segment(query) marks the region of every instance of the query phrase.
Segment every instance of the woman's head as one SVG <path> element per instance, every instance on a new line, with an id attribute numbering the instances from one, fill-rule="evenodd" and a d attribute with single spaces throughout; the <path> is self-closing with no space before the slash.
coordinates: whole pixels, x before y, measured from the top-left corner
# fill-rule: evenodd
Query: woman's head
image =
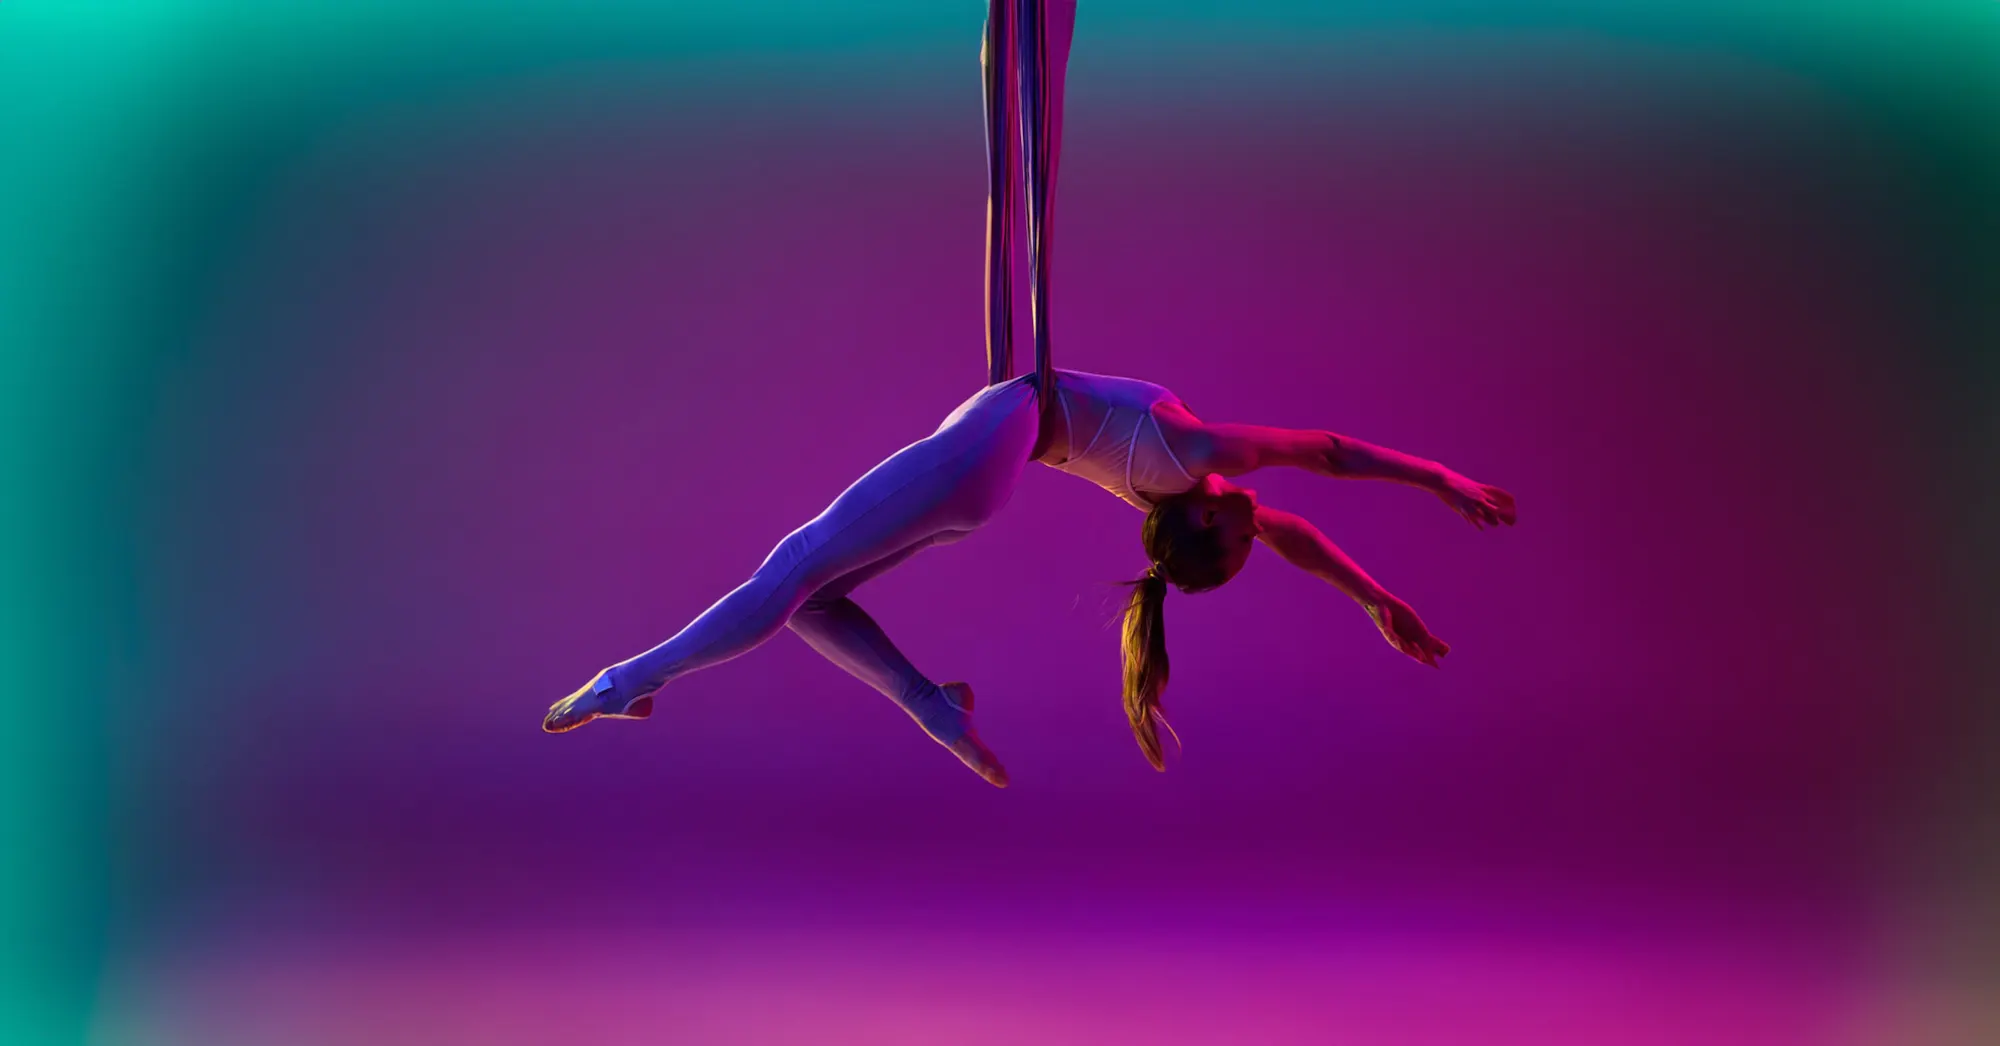
<path id="1" fill-rule="evenodd" d="M 1255 538 L 1261 531 L 1256 519 L 1256 492 L 1235 485 L 1219 475 L 1209 473 L 1191 490 L 1157 502 L 1148 514 L 1142 528 L 1142 540 L 1149 559 L 1160 567 L 1165 580 L 1189 595 L 1219 587 L 1235 576 L 1245 563 Z"/>
<path id="2" fill-rule="evenodd" d="M 1159 704 L 1170 674 L 1163 623 L 1164 598 L 1169 583 L 1187 593 L 1207 592 L 1229 581 L 1242 567 L 1258 532 L 1255 492 L 1233 485 L 1219 475 L 1206 475 L 1195 488 L 1155 503 L 1141 528 L 1144 548 L 1153 565 L 1137 583 L 1123 619 L 1124 699 L 1128 717 L 1142 751 L 1156 769 L 1164 769 L 1164 758 L 1156 726 L 1166 723 Z"/>

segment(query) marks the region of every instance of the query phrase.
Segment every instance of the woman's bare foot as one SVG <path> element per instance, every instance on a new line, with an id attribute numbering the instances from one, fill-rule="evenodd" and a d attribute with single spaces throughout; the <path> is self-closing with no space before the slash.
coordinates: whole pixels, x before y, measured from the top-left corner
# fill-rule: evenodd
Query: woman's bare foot
<path id="1" fill-rule="evenodd" d="M 969 768 L 989 783 L 1001 788 L 1008 787 L 1009 779 L 1006 771 L 995 754 L 985 745 L 969 722 L 974 703 L 974 695 L 969 685 L 961 682 L 941 684 L 944 700 L 961 714 L 963 729 L 962 737 L 944 745 Z"/>
<path id="2" fill-rule="evenodd" d="M 621 696 L 611 678 L 610 669 L 598 675 L 593 681 L 552 706 L 546 716 L 542 727 L 545 732 L 560 733 L 575 729 L 597 718 L 645 719 L 653 713 L 653 693 L 648 693 L 629 699 Z"/>

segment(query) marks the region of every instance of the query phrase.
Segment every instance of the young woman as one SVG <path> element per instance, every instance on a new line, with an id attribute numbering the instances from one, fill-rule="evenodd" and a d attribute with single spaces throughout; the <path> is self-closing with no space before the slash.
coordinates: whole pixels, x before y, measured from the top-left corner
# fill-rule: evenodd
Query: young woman
<path id="1" fill-rule="evenodd" d="M 1150 567 L 1135 584 L 1124 618 L 1124 699 L 1132 729 L 1149 763 L 1163 770 L 1161 696 L 1169 678 L 1162 609 L 1169 584 L 1191 594 L 1215 589 L 1240 572 L 1255 540 L 1360 602 L 1392 647 L 1433 667 L 1450 647 L 1430 634 L 1410 607 L 1383 589 L 1306 520 L 1266 506 L 1228 479 L 1265 467 L 1296 467 L 1333 477 L 1387 479 L 1429 490 L 1476 527 L 1515 523 L 1514 498 L 1436 464 L 1333 433 L 1203 422 L 1170 391 L 1144 381 L 1056 369 L 1049 363 L 1047 279 L 1048 222 L 1060 118 L 1061 79 L 1075 5 L 1056 0 L 992 0 L 984 51 L 989 135 L 988 384 L 955 409 L 933 434 L 901 449 L 849 486 L 825 511 L 783 539 L 752 576 L 659 646 L 609 668 L 548 711 L 543 729 L 562 733 L 599 718 L 646 719 L 658 691 L 677 678 L 746 653 L 788 627 L 830 660 L 897 703 L 930 735 L 984 779 L 1004 788 L 1007 772 L 972 727 L 973 693 L 964 683 L 937 683 L 916 669 L 850 595 L 855 588 L 930 547 L 959 541 L 989 522 L 1007 503 L 1026 463 L 1036 461 L 1087 479 L 1146 512 L 1140 536 Z M 1014 101 L 1019 89 L 1037 370 L 1011 379 L 1009 286 Z"/>

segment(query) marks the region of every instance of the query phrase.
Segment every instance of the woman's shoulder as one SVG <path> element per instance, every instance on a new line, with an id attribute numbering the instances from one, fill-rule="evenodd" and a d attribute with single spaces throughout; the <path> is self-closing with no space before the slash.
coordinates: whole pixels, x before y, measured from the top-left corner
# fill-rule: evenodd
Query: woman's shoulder
<path id="1" fill-rule="evenodd" d="M 1152 406 L 1151 415 L 1161 441 L 1187 476 L 1198 477 L 1209 472 L 1230 473 L 1213 430 L 1176 397 L 1171 396 Z"/>

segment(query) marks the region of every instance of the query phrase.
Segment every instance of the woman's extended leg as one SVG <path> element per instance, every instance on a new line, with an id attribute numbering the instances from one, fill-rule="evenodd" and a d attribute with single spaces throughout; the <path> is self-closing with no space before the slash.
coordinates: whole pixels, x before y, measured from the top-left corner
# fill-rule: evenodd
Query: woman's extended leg
<path id="1" fill-rule="evenodd" d="M 940 704 L 939 686 L 914 667 L 871 617 L 848 596 L 857 586 L 898 566 L 927 547 L 959 541 L 970 532 L 943 532 L 833 581 L 813 593 L 788 620 L 788 627 L 818 652 L 862 682 L 893 700 L 939 741 L 949 744 L 963 730 L 959 718 Z"/>
<path id="2" fill-rule="evenodd" d="M 838 579 L 815 592 L 788 621 L 788 627 L 829 660 L 896 703 L 932 737 L 993 784 L 1006 786 L 1005 770 L 971 725 L 972 693 L 963 683 L 938 684 L 917 669 L 888 637 L 874 619 L 848 595 L 862 583 L 892 569 L 930 545 L 948 544 L 968 536 L 969 532 L 944 532 Z"/>
<path id="3" fill-rule="evenodd" d="M 1025 380 L 985 389 L 959 408 L 936 433 L 901 450 L 849 487 L 825 512 L 781 541 L 752 577 L 663 644 L 603 671 L 589 684 L 552 708 L 543 728 L 560 733 L 603 715 L 642 717 L 650 712 L 650 695 L 679 676 L 740 656 L 774 636 L 816 592 L 891 557 L 907 558 L 915 549 L 954 539 L 982 525 L 1007 502 L 1037 436 L 1033 386 Z"/>

